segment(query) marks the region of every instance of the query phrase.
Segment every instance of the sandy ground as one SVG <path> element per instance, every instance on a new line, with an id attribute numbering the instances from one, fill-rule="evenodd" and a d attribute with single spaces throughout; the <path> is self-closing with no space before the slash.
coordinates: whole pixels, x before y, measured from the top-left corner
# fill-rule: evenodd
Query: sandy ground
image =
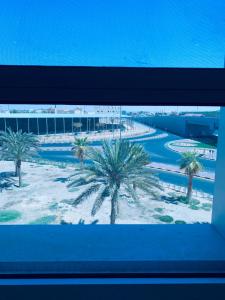
<path id="1" fill-rule="evenodd" d="M 21 212 L 22 216 L 14 222 L 10 221 L 6 223 L 2 222 L 0 224 L 28 224 L 34 222 L 38 223 L 37 219 L 49 216 L 55 216 L 55 220 L 50 223 L 55 224 L 59 224 L 61 219 L 74 224 L 78 223 L 80 219 L 85 220 L 85 224 L 89 224 L 95 220 L 100 224 L 109 224 L 110 201 L 106 200 L 101 208 L 94 218 L 90 214 L 94 198 L 87 200 L 75 208 L 70 203 L 72 200 L 81 190 L 70 191 L 67 187 L 67 179 L 73 172 L 75 167 L 62 165 L 57 166 L 48 164 L 41 164 L 24 162 L 22 165 L 24 187 L 20 188 L 17 187 L 17 178 L 9 176 L 12 183 L 11 187 L 0 192 L 0 213 L 9 210 L 15 210 Z M 192 209 L 189 205 L 180 203 L 176 204 L 168 203 L 163 200 L 156 200 L 146 194 L 140 193 L 140 205 L 138 206 L 129 199 L 124 196 L 120 197 L 120 212 L 116 223 L 123 224 L 162 224 L 158 217 L 164 215 L 170 215 L 174 220 L 182 220 L 187 223 L 204 222 L 210 222 L 211 215 L 211 211 L 207 211 L 201 208 L 197 209 Z M 6 172 L 13 172 L 15 163 L 11 162 L 0 161 L 1 176 Z M 168 197 L 172 192 L 167 189 L 161 192 L 161 196 Z M 199 198 L 200 204 L 197 206 L 201 207 L 202 203 L 208 203 L 210 206 L 210 200 Z"/>

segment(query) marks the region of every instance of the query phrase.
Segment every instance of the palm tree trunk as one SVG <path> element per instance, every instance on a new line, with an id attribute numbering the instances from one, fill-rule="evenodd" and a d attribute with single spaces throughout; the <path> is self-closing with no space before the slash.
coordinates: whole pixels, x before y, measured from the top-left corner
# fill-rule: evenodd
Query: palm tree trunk
<path id="1" fill-rule="evenodd" d="M 115 224 L 116 219 L 117 215 L 118 205 L 117 200 L 118 202 L 118 193 L 120 186 L 118 185 L 116 186 L 111 199 L 111 211 L 110 220 L 110 224 Z"/>
<path id="2" fill-rule="evenodd" d="M 118 217 L 119 213 L 119 209 L 120 211 L 119 206 L 119 201 L 117 201 L 117 209 L 116 214 Z"/>
<path id="3" fill-rule="evenodd" d="M 189 175 L 189 180 L 188 184 L 187 197 L 189 203 L 192 197 L 192 193 L 193 183 L 193 175 Z"/>
<path id="4" fill-rule="evenodd" d="M 18 177 L 18 169 L 17 160 L 15 163 L 15 177 Z"/>
<path id="5" fill-rule="evenodd" d="M 84 165 L 84 159 L 82 157 L 80 160 L 80 169 L 83 169 Z"/>
<path id="6" fill-rule="evenodd" d="M 111 204 L 111 211 L 110 220 L 110 224 L 115 224 L 116 219 L 116 215 L 117 207 L 116 201 L 113 201 L 112 199 Z"/>
<path id="7" fill-rule="evenodd" d="M 18 160 L 17 163 L 17 168 L 19 180 L 19 187 L 23 186 L 22 185 L 22 181 L 21 166 L 21 160 Z"/>
<path id="8" fill-rule="evenodd" d="M 79 154 L 80 166 L 81 169 L 83 169 L 84 165 L 84 153 L 82 149 Z"/>

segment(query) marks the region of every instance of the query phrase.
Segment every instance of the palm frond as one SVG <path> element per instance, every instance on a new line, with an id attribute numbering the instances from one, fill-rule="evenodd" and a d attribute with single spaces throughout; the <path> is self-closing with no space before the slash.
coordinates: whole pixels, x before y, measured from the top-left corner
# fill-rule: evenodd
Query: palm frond
<path id="1" fill-rule="evenodd" d="M 88 185 L 87 189 L 80 194 L 75 200 L 74 198 L 73 205 L 75 205 L 76 206 L 82 202 L 90 197 L 90 196 L 98 191 L 101 185 L 99 184 L 93 184 L 89 186 Z"/>
<path id="2" fill-rule="evenodd" d="M 93 216 L 97 213 L 104 201 L 109 195 L 109 187 L 107 186 L 103 186 L 96 199 L 95 200 L 94 204 L 92 208 L 91 215 Z"/>

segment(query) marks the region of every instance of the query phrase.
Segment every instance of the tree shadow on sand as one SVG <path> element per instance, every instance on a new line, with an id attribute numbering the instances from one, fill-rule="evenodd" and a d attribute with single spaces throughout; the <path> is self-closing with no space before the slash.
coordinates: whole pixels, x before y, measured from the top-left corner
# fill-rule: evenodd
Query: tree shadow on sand
<path id="1" fill-rule="evenodd" d="M 13 186 L 15 186 L 15 181 L 14 176 L 15 178 L 15 173 L 13 172 L 1 172 L 0 175 L 0 192 L 1 192 L 5 189 L 9 189 Z"/>
<path id="2" fill-rule="evenodd" d="M 180 203 L 187 204 L 188 202 L 187 197 L 185 196 L 177 195 L 179 196 L 173 195 L 169 195 L 167 196 L 163 195 L 162 197 L 161 195 L 161 200 L 165 202 L 165 203 L 169 203 L 174 204 L 176 205 Z"/>
<path id="3" fill-rule="evenodd" d="M 61 177 L 57 177 L 59 178 L 54 179 L 54 182 L 59 182 L 64 183 L 68 181 L 68 178 Z"/>

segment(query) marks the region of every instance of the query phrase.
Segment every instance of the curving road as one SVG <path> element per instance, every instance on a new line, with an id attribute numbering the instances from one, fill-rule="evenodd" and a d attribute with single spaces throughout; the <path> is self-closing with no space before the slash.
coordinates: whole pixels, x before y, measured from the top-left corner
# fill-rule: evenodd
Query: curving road
<path id="1" fill-rule="evenodd" d="M 135 141 L 141 143 L 149 154 L 152 162 L 158 162 L 173 165 L 179 165 L 180 154 L 170 150 L 164 146 L 168 142 L 174 140 L 183 139 L 180 137 L 169 133 L 166 137 L 155 139 L 148 139 L 142 140 L 142 136 L 133 138 L 129 138 L 130 141 Z M 66 162 L 75 162 L 77 161 L 69 150 L 67 151 L 61 151 L 60 148 L 65 147 L 71 147 L 71 144 L 45 144 L 42 149 L 54 147 L 54 151 L 40 151 L 39 155 L 44 159 L 55 161 Z M 187 180 L 186 176 L 180 174 L 168 172 L 158 171 L 156 172 L 160 179 L 165 181 L 171 183 L 183 186 L 187 186 Z M 195 178 L 193 184 L 194 189 L 208 193 L 213 194 L 214 182 L 205 179 Z M 206 171 L 214 172 L 216 163 L 215 161 L 201 159 L 201 163 L 202 163 Z M 165 134 L 165 132 L 158 130 L 153 134 L 149 134 L 149 136 L 153 137 L 160 134 Z M 93 142 L 92 145 L 100 145 L 102 142 Z M 144 137 L 146 138 L 146 134 Z"/>

